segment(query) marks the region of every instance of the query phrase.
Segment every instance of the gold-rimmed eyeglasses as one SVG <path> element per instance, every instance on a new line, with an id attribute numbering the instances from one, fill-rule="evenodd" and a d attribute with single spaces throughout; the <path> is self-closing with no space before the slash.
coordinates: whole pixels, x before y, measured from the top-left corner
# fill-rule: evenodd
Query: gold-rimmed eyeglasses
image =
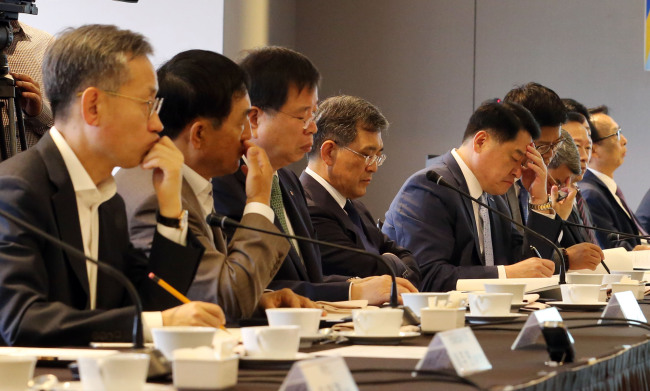
<path id="1" fill-rule="evenodd" d="M 365 164 L 367 168 L 375 163 L 377 163 L 377 167 L 381 166 L 387 158 L 388 157 L 384 154 L 378 155 L 366 155 L 362 153 L 356 151 L 346 146 L 342 146 L 340 147 L 351 152 L 356 155 L 365 159 Z"/>
<path id="2" fill-rule="evenodd" d="M 143 103 L 147 104 L 148 108 L 148 118 L 151 118 L 154 112 L 158 115 L 160 111 L 164 100 L 164 98 L 158 98 L 158 97 L 153 100 L 149 100 L 131 96 L 126 95 L 111 91 L 105 90 L 100 90 L 109 95 L 122 98 L 128 99 L 136 102 Z M 76 96 L 81 96 L 84 92 L 78 92 Z"/>
<path id="3" fill-rule="evenodd" d="M 547 144 L 535 145 L 535 149 L 541 154 L 539 155 L 543 155 L 545 154 L 551 150 L 554 152 L 560 147 L 564 140 L 563 138 L 559 138 L 550 144 Z"/>
<path id="4" fill-rule="evenodd" d="M 287 116 L 300 121 L 303 122 L 303 128 L 301 129 L 306 130 L 311 124 L 311 123 L 316 121 L 317 119 L 316 111 L 313 111 L 309 117 L 301 117 L 292 115 L 279 110 L 276 111 Z"/>

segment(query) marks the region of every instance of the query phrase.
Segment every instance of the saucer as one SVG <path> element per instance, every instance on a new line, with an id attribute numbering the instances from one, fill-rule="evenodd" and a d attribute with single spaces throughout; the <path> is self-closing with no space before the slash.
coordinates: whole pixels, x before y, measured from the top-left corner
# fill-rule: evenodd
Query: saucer
<path id="1" fill-rule="evenodd" d="M 283 358 L 261 357 L 240 356 L 239 361 L 239 368 L 256 369 L 264 369 L 275 368 L 279 369 L 284 368 L 288 368 L 297 361 L 313 357 L 307 353 L 297 352 L 294 358 Z"/>
<path id="2" fill-rule="evenodd" d="M 465 318 L 468 322 L 473 323 L 484 323 L 491 322 L 506 321 L 528 316 L 528 314 L 522 313 L 512 313 L 505 315 L 476 315 L 466 314 Z"/>
<path id="3" fill-rule="evenodd" d="M 603 308 L 607 305 L 607 302 L 585 303 L 569 303 L 561 301 L 553 301 L 551 302 L 547 302 L 546 304 L 559 308 L 563 310 L 584 311 L 597 311 Z"/>
<path id="4" fill-rule="evenodd" d="M 54 391 L 82 391 L 83 389 L 82 385 L 80 381 L 71 381 L 69 382 L 62 382 L 58 385 L 53 388 Z M 152 383 L 145 383 L 144 388 L 143 386 L 142 391 L 175 391 L 176 389 L 171 385 L 160 384 Z"/>
<path id="5" fill-rule="evenodd" d="M 402 340 L 415 338 L 421 335 L 419 332 L 401 332 L 396 335 L 383 335 L 385 336 L 377 335 L 356 335 L 354 331 L 341 331 L 336 334 L 337 337 L 344 337 L 353 343 L 362 344 L 368 344 L 372 345 L 377 344 L 399 344 Z"/>

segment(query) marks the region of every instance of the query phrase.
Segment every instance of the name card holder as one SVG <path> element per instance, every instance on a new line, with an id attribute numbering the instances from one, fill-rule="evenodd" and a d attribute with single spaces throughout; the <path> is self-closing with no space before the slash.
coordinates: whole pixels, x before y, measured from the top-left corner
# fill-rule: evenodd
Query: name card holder
<path id="1" fill-rule="evenodd" d="M 646 323 L 647 321 L 632 291 L 624 291 L 622 292 L 613 293 L 601 316 L 611 318 L 624 318 L 631 319 Z M 599 320 L 598 324 L 610 322 L 606 320 Z"/>
<path id="2" fill-rule="evenodd" d="M 325 390 L 348 391 L 358 391 L 358 388 L 347 365 L 342 357 L 324 357 L 295 362 L 280 387 L 280 391 L 318 391 Z"/>
<path id="3" fill-rule="evenodd" d="M 472 331 L 469 327 L 465 327 L 441 332 L 437 333 L 430 343 L 424 356 L 416 365 L 416 370 L 434 370 L 445 369 L 453 366 L 459 376 L 465 376 L 492 369 L 491 365 Z"/>
<path id="4" fill-rule="evenodd" d="M 545 322 L 550 321 L 557 321 L 562 322 L 563 320 L 556 307 L 551 307 L 549 308 L 535 311 L 531 313 L 511 347 L 511 351 L 535 344 L 540 336 L 542 335 L 541 325 Z"/>

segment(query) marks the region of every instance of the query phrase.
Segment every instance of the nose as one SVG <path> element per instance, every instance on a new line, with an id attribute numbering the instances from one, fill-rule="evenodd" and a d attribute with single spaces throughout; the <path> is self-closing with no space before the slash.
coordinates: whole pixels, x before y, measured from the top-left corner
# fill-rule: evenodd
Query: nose
<path id="1" fill-rule="evenodd" d="M 377 172 L 379 166 L 378 165 L 377 161 L 376 159 L 373 163 L 368 166 L 366 166 L 366 171 L 371 172 Z"/>
<path id="2" fill-rule="evenodd" d="M 148 127 L 151 132 L 159 133 L 163 130 L 164 126 L 161 121 L 159 114 L 154 112 L 149 118 L 148 121 Z"/>
<path id="3" fill-rule="evenodd" d="M 621 133 L 620 136 L 620 142 L 622 146 L 625 146 L 627 144 L 627 140 L 625 136 Z"/>
<path id="4" fill-rule="evenodd" d="M 306 128 L 304 128 L 304 134 L 307 135 L 312 135 L 316 133 L 317 131 L 316 121 L 312 120 Z"/>
<path id="5" fill-rule="evenodd" d="M 252 135 L 250 123 L 247 118 L 244 124 L 244 128 L 241 134 L 240 139 L 241 141 L 250 140 Z"/>

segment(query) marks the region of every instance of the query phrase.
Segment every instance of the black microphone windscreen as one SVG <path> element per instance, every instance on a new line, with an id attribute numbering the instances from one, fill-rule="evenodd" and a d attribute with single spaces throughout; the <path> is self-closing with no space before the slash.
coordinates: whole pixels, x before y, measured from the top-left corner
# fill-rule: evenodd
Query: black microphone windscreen
<path id="1" fill-rule="evenodd" d="M 442 180 L 442 179 L 441 175 L 436 172 L 432 170 L 428 170 L 426 174 L 426 178 L 431 181 L 437 183 Z"/>

